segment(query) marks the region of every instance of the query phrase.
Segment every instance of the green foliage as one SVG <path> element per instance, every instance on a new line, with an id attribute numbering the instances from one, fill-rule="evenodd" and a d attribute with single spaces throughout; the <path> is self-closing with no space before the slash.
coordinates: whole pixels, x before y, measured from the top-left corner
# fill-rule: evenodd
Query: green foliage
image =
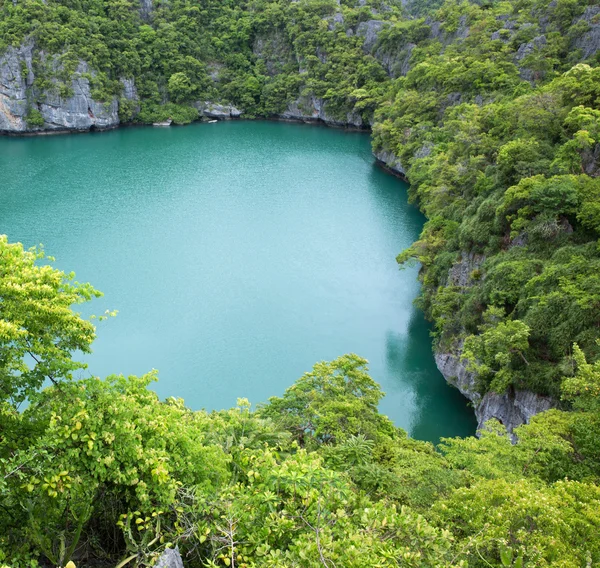
<path id="1" fill-rule="evenodd" d="M 44 259 L 44 252 L 40 249 L 24 250 L 21 244 L 9 244 L 5 235 L 0 238 L 0 369 L 0 401 L 18 405 L 28 397 L 32 397 L 46 380 L 55 382 L 72 377 L 73 370 L 85 368 L 85 364 L 74 361 L 71 354 L 76 351 L 88 352 L 95 335 L 95 329 L 91 322 L 83 319 L 70 308 L 100 294 L 91 285 L 75 283 L 74 274 L 66 274 L 47 265 L 37 265 L 37 261 Z"/>
<path id="2" fill-rule="evenodd" d="M 529 341 L 530 329 L 524 322 L 516 320 L 504 320 L 503 310 L 491 306 L 484 315 L 484 325 L 480 327 L 479 334 L 468 336 L 465 341 L 462 357 L 469 362 L 469 369 L 475 372 L 480 383 L 479 387 L 482 392 L 492 391 L 499 393 L 505 392 L 511 385 L 518 386 L 519 370 L 524 365 L 530 365 L 524 355 L 529 347 Z"/>
<path id="3" fill-rule="evenodd" d="M 516 430 L 516 445 L 498 423 L 489 423 L 479 439 L 444 440 L 440 448 L 410 439 L 376 410 L 383 393 L 367 372 L 367 361 L 353 354 L 317 364 L 284 393 L 252 412 L 246 399 L 227 412 L 192 412 L 178 399 L 159 400 L 149 387 L 155 376 L 70 380 L 84 365 L 74 360 L 74 352 L 89 352 L 95 328 L 73 309 L 99 292 L 44 263 L 42 252 L 0 239 L 0 562 L 11 566 L 64 565 L 72 557 L 81 565 L 151 566 L 166 547 L 180 546 L 187 566 L 287 567 L 298 566 L 578 567 L 599 565 L 600 362 L 600 248 L 600 70 L 597 56 L 583 63 L 573 43 L 590 29 L 586 21 L 572 24 L 588 6 L 580 0 L 453 1 L 337 3 L 332 0 L 174 1 L 154 3 L 152 13 L 143 19 L 134 0 L 0 1 L 0 51 L 32 42 L 36 92 L 72 96 L 71 77 L 82 60 L 94 71 L 85 75 L 97 100 L 118 98 L 121 121 L 149 123 L 171 119 L 178 125 L 197 120 L 196 100 L 238 105 L 249 118 L 278 115 L 301 96 L 300 105 L 321 98 L 329 116 L 344 122 L 350 113 L 373 125 L 373 149 L 396 156 L 411 182 L 409 196 L 429 218 L 418 241 L 397 256 L 398 263 L 421 263 L 422 297 L 417 301 L 433 321 L 437 348 L 460 345 L 481 393 L 528 389 L 560 398 L 570 411 L 549 410 Z M 384 23 L 372 47 L 366 50 L 357 25 L 375 19 Z M 123 98 L 122 78 L 133 78 L 140 101 Z M 44 127 L 41 115 L 30 102 L 26 120 L 30 127 Z"/>
<path id="4" fill-rule="evenodd" d="M 411 43 L 410 72 L 396 80 L 375 113 L 373 144 L 375 151 L 390 152 L 399 159 L 411 183 L 409 195 L 429 218 L 418 241 L 398 256 L 398 263 L 421 262 L 422 295 L 418 303 L 434 323 L 434 335 L 440 350 L 464 343 L 463 355 L 478 376 L 480 393 L 514 387 L 560 397 L 560 385 L 568 373 L 572 342 L 576 341 L 588 358 L 598 356 L 596 340 L 600 312 L 597 308 L 597 232 L 600 225 L 598 179 L 600 93 L 597 86 L 598 67 L 577 62 L 576 54 L 569 55 L 569 44 L 586 31 L 581 26 L 570 29 L 568 42 L 563 39 L 567 29 L 558 14 L 581 14 L 585 7 L 580 1 L 557 6 L 529 0 L 518 3 L 499 3 L 487 7 L 447 2 L 435 13 L 444 31 L 439 40 L 410 38 L 414 24 L 399 23 L 381 33 L 382 49 L 391 50 L 390 37 L 401 46 Z M 523 83 L 516 75 L 515 61 L 530 76 L 532 80 Z M 530 47 L 542 33 L 538 22 L 544 17 L 544 46 Z M 496 323 L 489 321 L 490 310 L 498 308 L 503 312 Z M 458 286 L 453 274 L 467 272 L 470 277 Z M 530 52 L 522 61 L 514 53 L 527 45 Z M 468 37 L 457 38 L 462 26 L 469 26 Z M 471 267 L 473 254 L 482 260 Z"/>
<path id="5" fill-rule="evenodd" d="M 339 443 L 350 436 L 363 435 L 370 439 L 376 438 L 380 432 L 393 432 L 394 428 L 390 421 L 378 413 L 377 406 L 384 393 L 367 373 L 367 361 L 355 355 L 346 355 L 328 363 L 324 362 L 316 364 L 312 372 L 307 373 L 285 392 L 282 398 L 271 397 L 268 404 L 260 408 L 259 415 L 278 420 L 281 427 L 291 432 L 293 438 L 301 444 L 310 447 L 317 444 Z"/>
<path id="6" fill-rule="evenodd" d="M 28 128 L 40 127 L 44 127 L 44 121 L 43 117 L 41 113 L 38 109 L 30 109 L 25 118 Z"/>
<path id="7" fill-rule="evenodd" d="M 177 125 L 188 124 L 199 118 L 199 114 L 196 108 L 172 103 L 167 103 L 163 105 L 146 104 L 142 106 L 141 110 L 136 117 L 137 121 L 144 123 L 164 122 L 170 119 Z"/>
<path id="8" fill-rule="evenodd" d="M 600 409 L 600 361 L 591 364 L 586 361 L 585 355 L 578 345 L 574 343 L 573 350 L 573 358 L 577 368 L 575 376 L 566 378 L 562 386 L 563 398 L 572 402 L 578 408 L 588 410 L 596 410 Z"/>
<path id="9" fill-rule="evenodd" d="M 594 537 L 599 527 L 600 423 L 598 404 L 598 363 L 588 364 L 580 348 L 574 346 L 574 375 L 564 383 L 564 397 L 573 402 L 578 412 L 552 411 L 535 417 L 530 424 L 517 429 L 518 444 L 513 445 L 500 425 L 489 424 L 481 439 L 445 440 L 438 453 L 431 444 L 411 440 L 376 411 L 383 392 L 366 372 L 366 361 L 353 354 L 317 364 L 280 397 L 252 412 L 248 400 L 240 399 L 235 409 L 210 413 L 189 411 L 180 399 L 161 400 L 148 388 L 157 375 L 64 381 L 40 391 L 20 414 L 7 398 L 0 407 L 3 427 L 0 442 L 0 557 L 12 566 L 34 566 L 45 561 L 64 566 L 72 558 L 81 566 L 110 561 L 114 565 L 151 566 L 165 549 L 178 545 L 189 566 L 236 566 L 240 568 L 310 566 L 462 567 L 471 566 L 578 566 L 600 561 L 600 551 Z M 73 277 L 34 263 L 41 255 L 4 241 L 5 284 L 3 321 L 38 321 L 43 315 L 64 323 L 92 331 L 71 309 L 72 304 L 97 294 L 91 287 L 72 284 Z M 516 356 L 525 349 L 520 329 L 497 310 L 488 310 L 481 360 L 499 348 L 486 349 L 490 341 Z M 71 361 L 64 352 L 47 352 L 70 371 Z M 496 357 L 488 365 L 507 365 Z M 34 291 L 44 291 L 42 305 Z"/>

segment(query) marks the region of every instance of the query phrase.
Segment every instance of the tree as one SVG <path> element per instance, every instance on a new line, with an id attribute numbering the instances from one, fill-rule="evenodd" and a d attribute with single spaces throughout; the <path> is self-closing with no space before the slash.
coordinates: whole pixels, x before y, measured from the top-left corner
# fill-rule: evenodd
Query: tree
<path id="1" fill-rule="evenodd" d="M 517 320 L 508 320 L 502 321 L 503 311 L 495 307 L 490 307 L 484 315 L 485 323 L 480 329 L 480 334 L 466 337 L 462 358 L 469 362 L 469 369 L 476 373 L 479 380 L 485 384 L 485 388 L 501 394 L 511 385 L 515 384 L 518 379 L 518 370 L 521 365 L 530 365 L 524 354 L 529 347 L 529 328 L 524 322 Z"/>
<path id="2" fill-rule="evenodd" d="M 268 404 L 259 409 L 259 415 L 272 418 L 280 423 L 283 428 L 290 431 L 296 440 L 306 445 L 339 442 L 353 435 L 363 434 L 372 439 L 376 438 L 380 432 L 392 433 L 394 428 L 388 418 L 378 414 L 377 405 L 384 394 L 378 385 L 367 373 L 367 361 L 354 354 L 349 354 L 338 358 L 331 362 L 321 362 L 316 364 L 311 372 L 305 374 L 291 387 L 285 391 L 283 397 L 271 397 Z"/>
<path id="3" fill-rule="evenodd" d="M 176 103 L 180 103 L 190 99 L 196 90 L 196 89 L 186 74 L 182 72 L 178 72 L 171 75 L 168 81 L 168 90 L 170 98 Z"/>
<path id="4" fill-rule="evenodd" d="M 73 273 L 67 274 L 46 264 L 41 265 L 37 262 L 46 258 L 41 249 L 24 250 L 21 244 L 9 244 L 6 236 L 0 236 L 0 401 L 7 401 L 16 406 L 35 393 L 47 379 L 57 384 L 61 380 L 71 378 L 74 370 L 86 368 L 85 364 L 74 360 L 71 355 L 77 350 L 87 353 L 95 336 L 95 326 L 72 310 L 72 306 L 102 295 L 89 284 L 78 284 Z"/>

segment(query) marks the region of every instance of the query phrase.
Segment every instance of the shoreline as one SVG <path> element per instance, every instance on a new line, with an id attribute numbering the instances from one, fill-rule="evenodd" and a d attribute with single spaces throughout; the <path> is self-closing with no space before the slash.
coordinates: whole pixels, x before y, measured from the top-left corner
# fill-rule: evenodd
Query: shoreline
<path id="1" fill-rule="evenodd" d="M 148 123 L 123 122 L 110 126 L 100 128 L 96 126 L 85 129 L 43 129 L 32 131 L 26 131 L 16 132 L 4 130 L 0 130 L 0 136 L 5 137 L 22 138 L 27 137 L 98 133 L 116 130 L 121 128 L 144 127 L 156 127 L 152 124 Z M 299 124 L 305 124 L 311 126 L 321 126 L 352 132 L 371 134 L 372 130 L 370 126 L 362 127 L 358 127 L 350 125 L 330 123 L 318 118 L 314 119 L 306 118 L 305 119 L 275 116 L 271 117 L 263 117 L 249 118 L 241 117 L 237 118 L 215 119 L 219 122 L 240 121 L 248 121 L 253 122 L 258 121 L 279 122 Z M 209 124 L 208 120 L 199 119 L 187 124 L 172 124 L 168 127 L 185 127 L 194 124 Z"/>

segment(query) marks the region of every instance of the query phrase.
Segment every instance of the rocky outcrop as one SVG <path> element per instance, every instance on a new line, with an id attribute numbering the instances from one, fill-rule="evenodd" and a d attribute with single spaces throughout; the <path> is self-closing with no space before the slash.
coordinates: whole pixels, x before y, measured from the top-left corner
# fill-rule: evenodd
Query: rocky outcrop
<path id="1" fill-rule="evenodd" d="M 409 43 L 402 47 L 402 48 L 391 51 L 381 48 L 375 51 L 374 56 L 383 66 L 388 74 L 393 78 L 406 75 L 411 69 L 410 61 L 416 44 L 412 43 Z"/>
<path id="2" fill-rule="evenodd" d="M 392 173 L 398 176 L 404 180 L 407 180 L 406 170 L 401 163 L 398 157 L 392 152 L 388 150 L 381 150 L 373 153 L 373 154 L 379 164 Z"/>
<path id="3" fill-rule="evenodd" d="M 321 98 L 310 95 L 302 95 L 297 99 L 289 104 L 285 111 L 281 113 L 278 117 L 286 120 L 293 120 L 307 122 L 321 122 L 331 126 L 356 128 L 357 129 L 367 129 L 371 126 L 365 123 L 359 114 L 351 112 L 341 117 L 330 112 L 327 107 L 327 102 Z"/>
<path id="4" fill-rule="evenodd" d="M 28 92 L 32 87 L 34 79 L 32 65 L 33 49 L 31 45 L 24 45 L 18 48 L 9 47 L 0 58 L 0 131 L 11 132 L 22 132 L 27 130 L 26 117 L 28 110 Z"/>
<path id="5" fill-rule="evenodd" d="M 154 566 L 157 568 L 183 568 L 183 562 L 177 546 L 175 549 L 167 548 L 159 558 Z"/>
<path id="6" fill-rule="evenodd" d="M 539 78 L 534 71 L 521 64 L 528 56 L 544 48 L 547 43 L 546 35 L 541 35 L 536 37 L 531 41 L 520 45 L 514 57 L 515 63 L 519 69 L 520 77 L 525 80 L 531 82 Z"/>
<path id="7" fill-rule="evenodd" d="M 478 424 L 477 429 L 479 433 L 489 419 L 495 419 L 504 425 L 513 438 L 515 428 L 530 421 L 531 417 L 539 413 L 556 407 L 556 401 L 548 397 L 524 390 L 512 390 L 502 394 L 488 392 L 483 397 L 477 392 L 475 374 L 468 370 L 468 361 L 460 359 L 463 346 L 462 341 L 455 345 L 452 350 L 444 352 L 435 352 L 435 361 L 438 368 L 448 383 L 454 386 L 468 399 L 473 403 L 476 417 Z"/>
<path id="8" fill-rule="evenodd" d="M 513 437 L 514 429 L 523 424 L 528 423 L 532 416 L 556 406 L 556 401 L 548 397 L 524 390 L 510 390 L 506 393 L 500 394 L 489 392 L 482 396 L 478 391 L 475 374 L 468 369 L 469 362 L 461 358 L 463 350 L 463 341 L 459 340 L 450 349 L 442 350 L 438 349 L 434 354 L 436 365 L 447 382 L 455 387 L 468 399 L 473 403 L 478 424 L 478 432 L 484 427 L 486 422 L 493 418 L 502 423 Z M 459 261 L 450 268 L 448 275 L 447 284 L 455 286 L 468 287 L 474 284 L 474 275 L 480 268 L 485 260 L 485 256 L 475 253 L 463 253 Z"/>
<path id="9" fill-rule="evenodd" d="M 52 91 L 44 93 L 42 97 L 35 97 L 38 99 L 37 106 L 43 117 L 45 130 L 75 130 L 106 129 L 116 127 L 119 123 L 117 97 L 113 98 L 107 102 L 100 102 L 93 99 L 90 90 L 90 83 L 88 77 L 92 73 L 88 66 L 85 62 L 80 62 L 71 80 L 71 84 L 73 95 L 68 98 L 64 98 Z"/>
<path id="10" fill-rule="evenodd" d="M 485 260 L 485 256 L 481 254 L 471 252 L 469 253 L 463 253 L 459 261 L 453 264 L 448 273 L 448 285 L 464 287 L 469 287 L 473 285 L 476 271 L 478 272 Z"/>
<path id="11" fill-rule="evenodd" d="M 205 102 L 199 101 L 192 105 L 199 111 L 200 115 L 210 119 L 225 120 L 240 118 L 243 112 L 232 105 L 221 104 L 204 101 Z"/>
<path id="12" fill-rule="evenodd" d="M 140 6 L 139 10 L 141 18 L 145 21 L 149 21 L 153 10 L 153 0 L 140 0 Z"/>
<path id="13" fill-rule="evenodd" d="M 436 21 L 429 17 L 425 20 L 425 24 L 429 26 L 430 30 L 430 37 L 435 40 L 439 41 L 442 45 L 446 46 L 458 40 L 465 39 L 470 34 L 470 29 L 467 24 L 467 19 L 464 15 L 459 18 L 458 27 L 454 32 L 447 32 L 442 22 Z"/>
<path id="14" fill-rule="evenodd" d="M 459 359 L 462 353 L 463 343 L 461 340 L 453 349 L 445 352 L 435 352 L 434 356 L 436 365 L 448 383 L 454 386 L 477 407 L 481 400 L 481 395 L 477 392 L 475 374 L 466 369 L 468 365 L 466 361 Z"/>
<path id="15" fill-rule="evenodd" d="M 596 5 L 586 7 L 583 15 L 573 21 L 573 25 L 583 21 L 588 24 L 589 28 L 587 32 L 577 38 L 574 42 L 573 47 L 581 50 L 581 59 L 587 59 L 594 56 L 600 49 L 600 6 Z"/>
<path id="16" fill-rule="evenodd" d="M 384 21 L 378 20 L 370 20 L 365 22 L 361 22 L 356 29 L 356 35 L 364 37 L 363 49 L 368 52 L 372 50 L 377 41 L 379 33 L 383 28 L 386 25 Z"/>
<path id="17" fill-rule="evenodd" d="M 95 75 L 85 62 L 80 61 L 70 80 L 70 96 L 61 96 L 58 81 L 52 80 L 54 87 L 43 91 L 36 90 L 33 66 L 33 47 L 30 43 L 17 48 L 9 47 L 0 58 L 0 132 L 9 133 L 25 133 L 47 131 L 84 131 L 92 129 L 107 129 L 119 125 L 117 96 L 105 102 L 95 100 L 91 94 L 90 79 Z M 124 80 L 125 97 L 135 99 L 137 95 L 133 81 Z M 58 58 L 49 58 L 43 62 L 57 75 L 61 68 Z"/>
<path id="18" fill-rule="evenodd" d="M 513 434 L 515 428 L 523 424 L 529 423 L 532 416 L 555 407 L 557 403 L 552 399 L 529 391 L 517 390 L 499 394 L 490 392 L 485 394 L 481 400 L 475 407 L 475 412 L 479 431 L 489 419 L 495 418 L 506 427 L 509 433 Z"/>

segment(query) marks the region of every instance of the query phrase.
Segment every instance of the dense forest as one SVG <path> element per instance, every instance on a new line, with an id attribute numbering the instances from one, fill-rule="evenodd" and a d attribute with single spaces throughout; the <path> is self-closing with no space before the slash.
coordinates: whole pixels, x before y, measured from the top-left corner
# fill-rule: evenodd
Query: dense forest
<path id="1" fill-rule="evenodd" d="M 400 264 L 420 262 L 423 287 L 419 303 L 434 326 L 434 349 L 456 354 L 473 376 L 479 395 L 525 390 L 550 396 L 557 407 L 534 417 L 510 438 L 501 424 L 491 421 L 478 438 L 444 439 L 439 446 L 413 440 L 376 410 L 383 393 L 369 375 L 366 361 L 354 354 L 317 364 L 284 393 L 253 410 L 243 398 L 234 409 L 211 413 L 190 411 L 179 398 L 160 401 L 149 387 L 157 376 L 71 380 L 81 365 L 76 354 L 93 349 L 94 323 L 79 316 L 77 306 L 100 293 L 52 267 L 42 254 L 0 237 L 0 566 L 31 566 L 150 566 L 166 548 L 180 547 L 186 567 L 425 567 L 588 567 L 600 565 L 600 276 L 600 69 L 600 5 L 580 0 L 436 1 L 393 2 L 332 0 L 262 1 L 0 0 L 0 71 L 0 113 L 7 115 L 15 76 L 27 86 L 19 103 L 30 131 L 48 129 L 46 105 L 60 106 L 84 79 L 97 105 L 117 108 L 120 123 L 149 123 L 170 118 L 178 125 L 205 118 L 207 104 L 233 108 L 245 118 L 302 118 L 372 130 L 374 154 L 410 181 L 409 193 L 428 218 L 420 239 L 397 257 Z"/>

